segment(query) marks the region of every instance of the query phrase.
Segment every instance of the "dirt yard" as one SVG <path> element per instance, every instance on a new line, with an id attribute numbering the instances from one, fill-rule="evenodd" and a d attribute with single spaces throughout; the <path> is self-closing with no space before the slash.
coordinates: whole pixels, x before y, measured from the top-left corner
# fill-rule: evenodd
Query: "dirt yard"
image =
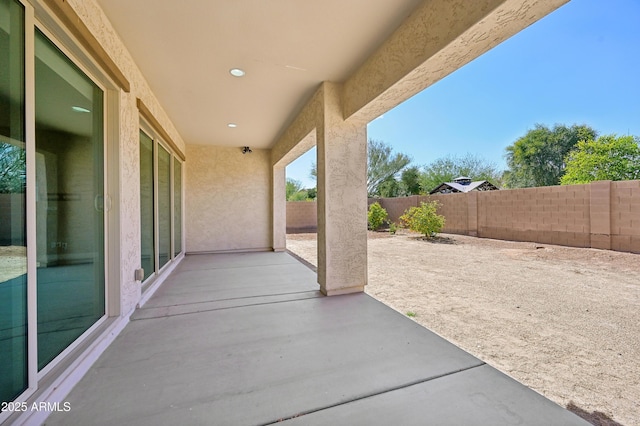
<path id="1" fill-rule="evenodd" d="M 395 235 L 370 232 L 368 244 L 369 280 L 366 292 L 476 356 L 596 425 L 640 425 L 640 255 L 591 249 L 582 249 L 540 244 L 502 241 L 444 234 L 438 243 L 423 241 L 414 234 L 402 233 Z M 316 234 L 287 235 L 287 248 L 316 266 Z"/>

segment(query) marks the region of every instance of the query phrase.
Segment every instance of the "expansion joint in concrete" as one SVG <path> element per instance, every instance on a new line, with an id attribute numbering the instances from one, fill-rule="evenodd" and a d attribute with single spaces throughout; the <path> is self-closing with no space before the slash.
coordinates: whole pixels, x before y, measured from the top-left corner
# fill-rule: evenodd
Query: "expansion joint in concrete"
<path id="1" fill-rule="evenodd" d="M 417 380 L 376 392 L 369 393 L 361 396 L 352 398 L 348 400 L 311 410 L 291 416 L 285 418 L 281 418 L 274 421 L 262 424 L 261 426 L 265 426 L 272 425 L 304 416 L 310 414 L 333 408 L 369 398 L 370 398 L 385 394 L 414 386 L 470 370 L 486 365 L 484 362 L 479 362 L 478 364 L 465 368 L 423 379 Z"/>

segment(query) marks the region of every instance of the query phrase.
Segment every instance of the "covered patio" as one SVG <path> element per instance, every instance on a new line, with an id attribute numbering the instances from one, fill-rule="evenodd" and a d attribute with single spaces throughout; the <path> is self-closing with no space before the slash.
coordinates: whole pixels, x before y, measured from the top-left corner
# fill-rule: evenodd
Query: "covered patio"
<path id="1" fill-rule="evenodd" d="M 557 425 L 587 424 L 581 419 L 501 373 L 364 293 L 327 297 L 320 293 L 315 273 L 286 252 L 256 253 L 188 255 L 151 299 L 132 315 L 130 323 L 66 398 L 72 410 L 51 414 L 46 425 L 92 424 L 163 425 L 186 424 L 211 424 L 250 425 L 284 422 L 292 424 L 428 424 Z"/>
<path id="2" fill-rule="evenodd" d="M 219 1 L 183 3 L 164 0 L 0 0 L 0 98 L 0 144 L 19 158 L 15 186 L 6 196 L 0 243 L 18 267 L 2 277 L 0 352 L 9 359 L 0 374 L 0 400 L 0 424 L 267 424 L 283 420 L 302 423 L 453 424 L 570 424 L 581 420 L 363 293 L 368 280 L 366 210 L 367 124 L 563 5 L 569 0 L 488 0 L 469 2 L 447 0 L 230 2 Z M 286 166 L 315 145 L 317 150 L 318 275 L 286 253 Z M 55 411 L 56 403 L 70 403 L 69 412 Z M 89 319 L 69 332 L 82 315 Z M 52 412 L 29 409 L 42 404 Z"/>

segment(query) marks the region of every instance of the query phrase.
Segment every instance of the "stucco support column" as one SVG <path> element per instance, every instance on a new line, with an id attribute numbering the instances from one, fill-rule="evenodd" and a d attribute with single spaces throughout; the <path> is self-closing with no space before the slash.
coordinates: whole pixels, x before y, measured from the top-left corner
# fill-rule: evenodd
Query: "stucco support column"
<path id="1" fill-rule="evenodd" d="M 272 169 L 272 231 L 273 238 L 272 245 L 273 250 L 277 252 L 285 250 L 286 246 L 286 171 L 284 167 L 274 166 Z"/>
<path id="2" fill-rule="evenodd" d="M 318 280 L 322 292 L 329 296 L 363 291 L 367 281 L 367 190 L 366 186 L 367 144 L 366 123 L 345 122 L 343 118 L 341 96 L 343 86 L 332 83 L 322 83 L 323 111 L 317 131 L 318 214 Z"/>

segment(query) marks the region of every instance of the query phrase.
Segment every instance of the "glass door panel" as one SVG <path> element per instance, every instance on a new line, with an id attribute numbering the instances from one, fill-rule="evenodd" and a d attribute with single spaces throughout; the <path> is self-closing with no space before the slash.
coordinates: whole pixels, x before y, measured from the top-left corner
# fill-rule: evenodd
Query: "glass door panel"
<path id="1" fill-rule="evenodd" d="M 162 146 L 158 145 L 158 217 L 159 227 L 158 231 L 159 239 L 159 267 L 162 268 L 171 258 L 171 185 L 170 165 L 171 157 L 168 151 L 163 148 Z"/>
<path id="2" fill-rule="evenodd" d="M 181 241 L 182 243 L 182 200 L 181 196 L 182 192 L 182 181 L 181 162 L 174 157 L 174 256 L 177 256 L 182 250 Z"/>
<path id="3" fill-rule="evenodd" d="M 35 44 L 36 193 L 37 263 L 38 369 L 45 366 L 105 314 L 104 248 L 104 168 L 103 113 L 103 92 L 40 32 L 36 31 Z"/>
<path id="4" fill-rule="evenodd" d="M 141 209 L 141 265 L 144 270 L 144 281 L 155 272 L 154 218 L 154 166 L 153 151 L 154 141 L 142 131 L 140 133 L 140 187 Z"/>
<path id="5" fill-rule="evenodd" d="M 28 381 L 27 370 L 27 293 L 26 218 L 26 163 L 24 129 L 24 7 L 14 0 L 0 0 L 0 401 L 11 401 L 26 389 Z"/>

